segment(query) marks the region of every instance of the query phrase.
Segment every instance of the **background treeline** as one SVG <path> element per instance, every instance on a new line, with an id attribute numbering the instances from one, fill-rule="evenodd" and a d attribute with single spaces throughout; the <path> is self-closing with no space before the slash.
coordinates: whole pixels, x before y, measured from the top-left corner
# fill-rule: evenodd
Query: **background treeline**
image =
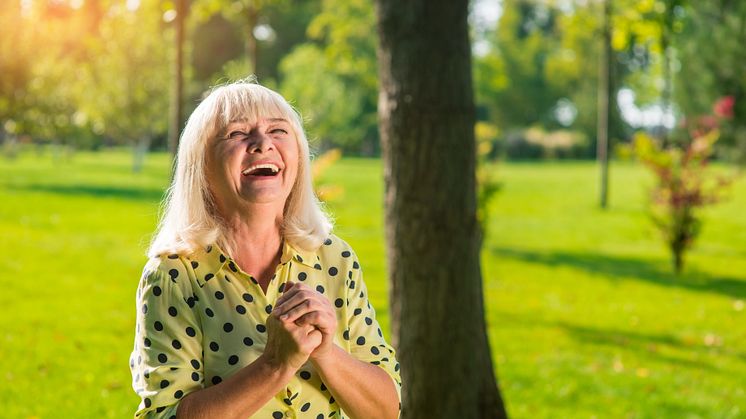
<path id="1" fill-rule="evenodd" d="M 158 0 L 11 0 L 0 3 L 0 135 L 6 154 L 12 155 L 20 144 L 55 144 L 62 150 L 132 144 L 136 150 L 166 149 L 176 13 L 174 1 Z M 205 90 L 218 83 L 256 73 L 260 82 L 283 92 L 302 112 L 318 150 L 336 147 L 351 155 L 378 155 L 375 13 L 372 2 L 363 0 L 197 0 L 190 2 L 186 17 L 185 114 L 189 114 Z M 498 20 L 486 19 L 479 12 L 484 0 L 472 4 L 474 79 L 477 98 L 479 141 L 493 143 L 493 155 L 511 158 L 590 158 L 595 156 L 596 116 L 602 23 L 602 1 L 502 0 Z M 714 104 L 726 97 L 733 117 L 722 130 L 718 145 L 720 158 L 737 159 L 746 153 L 746 84 L 741 69 L 746 57 L 746 3 L 723 0 L 698 1 L 672 0 L 615 0 L 612 13 L 612 106 L 609 136 L 616 145 L 627 143 L 638 128 L 678 141 L 688 138 L 691 130 L 707 124 Z"/>

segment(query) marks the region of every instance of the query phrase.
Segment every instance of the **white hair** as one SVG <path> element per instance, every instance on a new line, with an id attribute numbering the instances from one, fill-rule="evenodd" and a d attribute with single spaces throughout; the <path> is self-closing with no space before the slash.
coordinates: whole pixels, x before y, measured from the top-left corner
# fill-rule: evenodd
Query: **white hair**
<path id="1" fill-rule="evenodd" d="M 235 244 L 227 234 L 227 230 L 216 210 L 215 202 L 209 189 L 206 173 L 206 147 L 209 141 L 223 132 L 231 122 L 242 120 L 252 123 L 261 118 L 284 118 L 289 121 L 299 149 L 299 159 L 297 176 L 285 205 L 281 233 L 285 240 L 302 249 L 315 251 L 331 233 L 332 223 L 313 190 L 310 164 L 310 152 L 300 116 L 281 95 L 247 78 L 214 88 L 196 108 L 189 118 L 180 139 L 175 174 L 164 201 L 162 216 L 148 253 L 152 258 L 164 253 L 192 253 L 200 247 L 216 244 L 230 254 L 234 254 Z"/>

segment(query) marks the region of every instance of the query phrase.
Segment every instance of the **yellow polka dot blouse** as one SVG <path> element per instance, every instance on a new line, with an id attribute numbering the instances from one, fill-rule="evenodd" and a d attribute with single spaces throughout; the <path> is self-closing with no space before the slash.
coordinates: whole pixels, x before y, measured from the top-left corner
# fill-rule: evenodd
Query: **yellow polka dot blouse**
<path id="1" fill-rule="evenodd" d="M 142 399 L 135 416 L 139 418 L 175 418 L 179 400 L 191 392 L 219 383 L 256 359 L 262 354 L 267 339 L 266 320 L 287 281 L 301 281 L 326 296 L 336 309 L 338 326 L 335 343 L 356 358 L 379 366 L 391 376 L 399 393 L 401 389 L 399 366 L 393 349 L 385 340 L 370 304 L 357 257 L 347 243 L 333 235 L 315 252 L 300 250 L 284 242 L 281 260 L 265 294 L 255 279 L 243 271 L 218 246 L 211 246 L 187 256 L 173 254 L 151 259 L 145 267 L 137 292 L 137 314 L 135 344 L 130 359 L 134 390 Z M 342 418 L 346 416 L 323 383 L 311 363 L 307 362 L 281 391 L 251 418 L 297 417 L 302 418 Z"/>

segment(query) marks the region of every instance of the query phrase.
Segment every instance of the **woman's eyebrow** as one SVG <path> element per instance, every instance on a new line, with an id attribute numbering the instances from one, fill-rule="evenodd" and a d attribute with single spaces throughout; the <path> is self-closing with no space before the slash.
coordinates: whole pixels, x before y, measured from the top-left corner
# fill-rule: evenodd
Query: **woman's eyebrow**
<path id="1" fill-rule="evenodd" d="M 283 118 L 268 118 L 268 121 L 271 122 L 282 122 L 289 123 L 289 121 L 287 119 Z"/>

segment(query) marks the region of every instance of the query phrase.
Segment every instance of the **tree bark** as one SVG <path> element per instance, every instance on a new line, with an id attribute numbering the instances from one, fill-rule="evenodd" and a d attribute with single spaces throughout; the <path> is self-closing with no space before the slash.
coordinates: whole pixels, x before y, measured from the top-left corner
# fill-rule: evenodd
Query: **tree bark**
<path id="1" fill-rule="evenodd" d="M 379 113 L 384 163 L 386 228 L 393 342 L 398 349 L 403 383 L 402 418 L 506 418 L 506 414 L 495 376 L 486 332 L 481 274 L 479 225 L 476 216 L 475 144 L 474 131 L 475 115 L 471 74 L 471 55 L 467 22 L 468 0 L 414 0 L 406 2 L 377 0 L 378 31 L 380 39 L 378 52 L 380 85 Z"/>

